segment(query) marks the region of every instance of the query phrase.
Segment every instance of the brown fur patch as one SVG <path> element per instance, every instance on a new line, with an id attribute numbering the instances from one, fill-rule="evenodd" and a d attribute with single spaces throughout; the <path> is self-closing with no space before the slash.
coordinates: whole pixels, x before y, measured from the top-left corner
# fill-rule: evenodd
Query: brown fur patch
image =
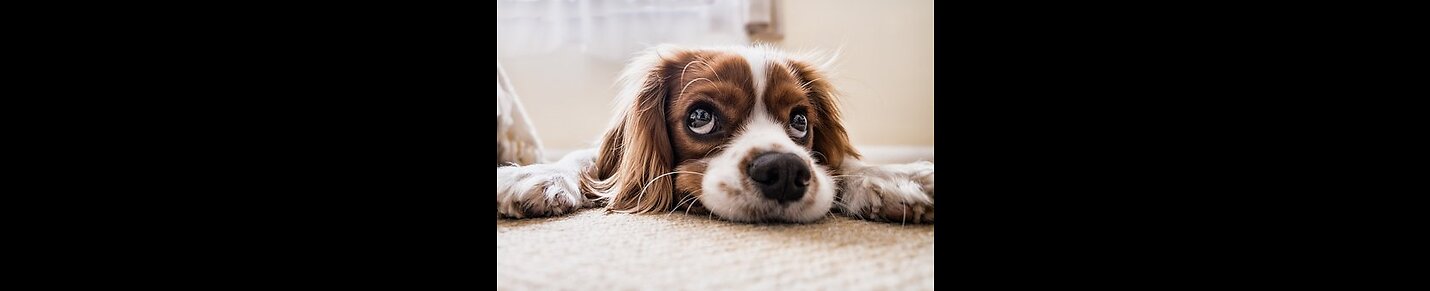
<path id="1" fill-rule="evenodd" d="M 803 86 L 812 105 L 809 121 L 810 135 L 813 151 L 817 152 L 816 158 L 826 165 L 833 171 L 838 171 L 845 157 L 861 158 L 861 156 L 849 142 L 846 131 L 842 124 L 839 110 L 835 97 L 837 93 L 832 86 L 818 70 L 812 65 L 796 61 L 790 61 L 789 67 L 800 84 L 808 84 Z"/>
<path id="2" fill-rule="evenodd" d="M 754 105 L 755 97 L 749 66 L 740 55 L 721 51 L 691 51 L 678 64 L 679 69 L 668 76 L 678 85 L 667 88 L 671 98 L 668 112 L 667 123 L 672 125 L 668 129 L 672 140 L 677 161 L 701 159 L 719 152 L 716 148 L 727 143 L 734 133 L 745 121 Z M 708 134 L 697 134 L 689 129 L 688 116 L 698 108 L 711 109 L 716 116 L 716 128 Z"/>
<path id="3" fill-rule="evenodd" d="M 810 92 L 804 87 L 804 83 L 799 80 L 792 70 L 792 67 L 785 65 L 769 66 L 766 90 L 764 100 L 768 113 L 778 121 L 788 126 L 795 113 L 804 113 L 809 123 L 809 129 L 817 129 L 819 117 L 818 112 L 811 110 L 813 104 L 809 97 Z M 807 148 L 811 148 L 813 136 L 818 130 L 810 130 L 805 138 L 795 139 L 797 143 Z"/>
<path id="4" fill-rule="evenodd" d="M 704 209 L 698 198 L 702 193 L 701 187 L 703 176 L 707 168 L 707 164 L 702 160 L 690 160 L 680 165 L 675 170 L 681 173 L 676 174 L 676 192 L 681 199 L 677 203 L 674 210 L 679 210 L 683 207 L 692 213 L 704 213 Z M 691 173 L 700 173 L 698 174 L 689 174 Z"/>

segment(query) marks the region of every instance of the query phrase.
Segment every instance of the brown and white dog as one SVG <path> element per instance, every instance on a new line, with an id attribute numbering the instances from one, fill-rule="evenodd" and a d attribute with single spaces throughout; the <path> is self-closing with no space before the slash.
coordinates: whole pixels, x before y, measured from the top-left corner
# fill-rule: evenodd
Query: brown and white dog
<path id="1" fill-rule="evenodd" d="M 580 208 L 604 205 L 608 210 L 631 213 L 672 212 L 684 208 L 684 212 L 709 213 L 730 221 L 753 222 L 767 221 L 812 222 L 829 215 L 832 209 L 863 219 L 910 223 L 934 221 L 934 164 L 927 162 L 892 165 L 866 165 L 848 139 L 835 98 L 836 93 L 814 62 L 764 46 L 691 49 L 663 46 L 645 52 L 628 66 L 622 77 L 624 89 L 619 96 L 616 115 L 597 148 L 574 152 L 555 163 L 497 168 L 497 211 L 499 217 L 534 217 L 567 214 Z"/>

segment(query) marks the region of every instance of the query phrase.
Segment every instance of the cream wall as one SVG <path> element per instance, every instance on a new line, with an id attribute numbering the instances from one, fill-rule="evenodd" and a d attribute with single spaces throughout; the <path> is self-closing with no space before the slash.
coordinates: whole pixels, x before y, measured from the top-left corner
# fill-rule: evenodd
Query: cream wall
<path id="1" fill-rule="evenodd" d="M 785 38 L 772 44 L 791 50 L 841 50 L 840 57 L 834 64 L 831 78 L 834 85 L 843 92 L 842 103 L 849 135 L 856 145 L 933 146 L 933 4 L 931 0 L 903 0 L 881 1 L 859 0 L 781 0 L 778 4 Z M 547 148 L 558 149 L 582 148 L 592 146 L 610 118 L 612 99 L 618 91 L 613 85 L 623 63 L 584 57 L 572 49 L 552 55 L 500 58 Z"/>

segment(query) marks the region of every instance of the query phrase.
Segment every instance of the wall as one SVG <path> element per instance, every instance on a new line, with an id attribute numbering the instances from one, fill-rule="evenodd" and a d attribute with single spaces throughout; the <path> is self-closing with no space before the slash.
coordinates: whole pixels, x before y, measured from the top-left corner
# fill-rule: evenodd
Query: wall
<path id="1" fill-rule="evenodd" d="M 840 56 L 834 65 L 831 78 L 837 88 L 843 91 L 842 103 L 850 136 L 854 143 L 861 146 L 878 145 L 931 146 L 933 142 L 933 4 L 931 0 L 868 1 L 864 0 L 785 0 L 778 3 L 785 38 L 772 44 L 791 50 L 840 50 Z M 613 83 L 623 63 L 583 57 L 572 48 L 548 56 L 499 58 L 523 101 L 546 146 L 555 149 L 583 148 L 593 145 L 610 118 L 613 97 L 618 92 Z"/>

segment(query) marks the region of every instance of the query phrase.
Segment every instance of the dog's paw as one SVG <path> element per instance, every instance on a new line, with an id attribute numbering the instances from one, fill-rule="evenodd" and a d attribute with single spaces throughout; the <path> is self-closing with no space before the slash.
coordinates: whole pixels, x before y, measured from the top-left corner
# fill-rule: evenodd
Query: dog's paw
<path id="1" fill-rule="evenodd" d="M 934 168 L 932 162 L 915 162 L 917 163 L 865 167 L 845 174 L 841 180 L 842 190 L 838 204 L 841 210 L 850 215 L 869 220 L 908 223 L 932 223 L 934 219 Z"/>
<path id="2" fill-rule="evenodd" d="M 497 217 L 523 218 L 553 216 L 567 214 L 585 207 L 590 207 L 595 205 L 580 193 L 579 177 L 574 170 L 558 165 L 541 164 L 526 166 L 497 168 Z"/>

